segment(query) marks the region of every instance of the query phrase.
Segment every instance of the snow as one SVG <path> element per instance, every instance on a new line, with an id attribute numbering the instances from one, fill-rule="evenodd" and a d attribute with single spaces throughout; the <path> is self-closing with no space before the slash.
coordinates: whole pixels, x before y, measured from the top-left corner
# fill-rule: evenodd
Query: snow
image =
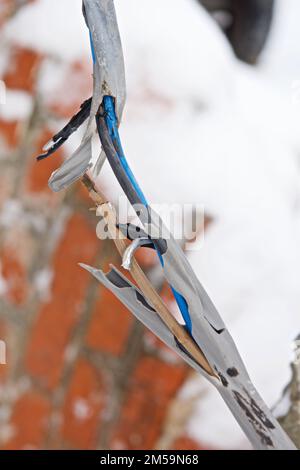
<path id="1" fill-rule="evenodd" d="M 290 394 L 289 392 L 286 392 L 281 398 L 275 406 L 274 405 L 273 412 L 274 416 L 277 418 L 283 417 L 287 415 L 287 414 L 290 410 L 292 404 Z"/>
<path id="2" fill-rule="evenodd" d="M 74 404 L 73 411 L 73 412 L 76 418 L 80 421 L 84 421 L 88 419 L 91 415 L 91 409 L 88 403 L 85 399 L 81 398 L 78 398 Z"/>
<path id="3" fill-rule="evenodd" d="M 38 271 L 35 275 L 33 283 L 36 290 L 39 296 L 40 300 L 42 300 L 45 302 L 50 300 L 51 298 L 51 290 L 53 278 L 53 271 L 49 269 L 45 268 L 45 269 Z"/>
<path id="4" fill-rule="evenodd" d="M 192 415 L 189 422 L 188 432 L 192 437 L 197 439 L 209 448 L 226 449 L 240 448 L 241 449 L 250 449 L 251 446 L 246 437 L 242 434 L 238 425 L 227 407 L 226 407 L 218 392 L 207 382 L 195 375 L 195 376 L 186 383 L 180 393 L 180 398 L 184 401 L 194 400 L 198 396 L 196 409 Z"/>
<path id="5" fill-rule="evenodd" d="M 6 87 L 4 81 L 0 80 L 0 105 L 4 105 L 6 101 Z"/>
<path id="6" fill-rule="evenodd" d="M 20 200 L 16 199 L 8 199 L 3 202 L 1 209 L 0 216 L 0 228 L 4 228 L 8 229 L 14 227 L 18 221 L 20 223 L 25 226 L 30 227 L 37 233 L 42 234 L 46 231 L 46 222 L 40 213 L 29 213 L 26 208 Z"/>
<path id="7" fill-rule="evenodd" d="M 296 0 L 278 0 L 272 34 L 259 65 L 255 68 L 242 64 L 235 59 L 227 42 L 213 20 L 192 0 L 115 0 L 127 70 L 128 99 L 121 132 L 125 150 L 142 187 L 153 203 L 196 203 L 204 206 L 206 211 L 214 220 L 198 250 L 189 253 L 189 258 L 199 278 L 215 302 L 238 346 L 256 386 L 270 406 L 276 403 L 290 375 L 291 342 L 300 330 L 300 243 L 300 176 L 299 172 L 300 142 L 300 76 L 299 25 L 300 3 Z M 58 9 L 53 8 L 53 0 L 40 0 L 23 8 L 4 30 L 6 40 L 16 41 L 51 55 L 53 62 L 48 64 L 49 80 L 44 72 L 42 91 L 47 94 L 63 74 L 62 69 L 56 72 L 57 63 L 90 58 L 86 27 L 81 15 L 81 0 L 60 0 Z M 201 395 L 189 426 L 191 436 L 218 448 L 247 448 L 246 440 L 216 392 L 197 376 L 187 387 L 197 387 L 205 393 Z M 105 187 L 116 193 L 116 185 L 107 166 L 101 178 Z"/>
<path id="8" fill-rule="evenodd" d="M 20 91 L 16 91 L 6 90 L 5 94 L 2 94 L 5 100 L 1 101 L 1 89 L 0 91 L 0 114 L 1 118 L 8 121 L 19 120 L 26 120 L 29 116 L 31 112 L 32 108 L 32 99 L 31 95 L 25 92 Z"/>
<path id="9" fill-rule="evenodd" d="M 30 3 L 22 8 L 14 17 L 3 29 L 3 37 L 14 42 L 20 43 L 25 46 L 36 50 L 42 53 L 48 54 L 56 58 L 61 58 L 67 60 L 74 60 L 81 57 L 85 53 L 89 51 L 88 33 L 81 13 L 81 0 L 61 0 L 58 5 L 54 6 L 53 0 L 39 0 L 38 2 Z M 71 15 L 72 21 L 69 20 Z"/>
<path id="10" fill-rule="evenodd" d="M 20 219 L 23 213 L 23 210 L 21 202 L 15 199 L 9 199 L 5 201 L 4 201 L 2 209 L 0 215 L 0 226 L 4 228 L 9 228 L 13 226 L 16 222 L 16 221 Z"/>

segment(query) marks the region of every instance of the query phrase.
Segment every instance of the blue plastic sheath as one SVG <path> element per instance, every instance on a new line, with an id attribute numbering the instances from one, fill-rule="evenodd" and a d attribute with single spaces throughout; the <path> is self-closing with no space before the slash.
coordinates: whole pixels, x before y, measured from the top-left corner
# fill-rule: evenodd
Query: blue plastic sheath
<path id="1" fill-rule="evenodd" d="M 110 96 L 104 96 L 103 100 L 103 104 L 105 112 L 105 119 L 109 134 L 116 148 L 118 149 L 117 153 L 122 166 L 127 175 L 139 198 L 144 206 L 148 208 L 148 203 L 133 173 L 127 162 L 122 146 L 119 134 L 118 129 L 117 119 L 115 111 L 114 99 Z"/>
<path id="2" fill-rule="evenodd" d="M 96 61 L 96 56 L 93 44 L 92 35 L 91 31 L 89 30 L 90 43 L 91 47 L 92 58 L 94 65 Z"/>
<path id="3" fill-rule="evenodd" d="M 103 100 L 103 104 L 106 116 L 105 117 L 106 123 L 110 136 L 118 151 L 117 153 L 121 164 L 137 194 L 142 203 L 148 208 L 148 203 L 128 163 L 123 150 L 118 130 L 118 124 L 115 109 L 115 105 L 113 97 L 109 96 L 105 96 Z M 171 285 L 171 289 L 184 320 L 187 328 L 190 333 L 192 333 L 192 324 L 187 303 L 183 296 L 179 294 Z M 93 64 L 96 60 L 96 56 L 93 44 L 91 32 L 89 32 Z M 163 267 L 163 259 L 160 253 L 158 252 L 159 259 Z"/>

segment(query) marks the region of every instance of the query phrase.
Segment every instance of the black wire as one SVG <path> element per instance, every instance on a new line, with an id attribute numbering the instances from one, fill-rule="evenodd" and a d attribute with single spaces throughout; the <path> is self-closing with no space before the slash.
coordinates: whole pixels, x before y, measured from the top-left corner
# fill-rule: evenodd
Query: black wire
<path id="1" fill-rule="evenodd" d="M 68 139 L 86 120 L 89 117 L 91 108 L 92 98 L 90 98 L 83 103 L 80 108 L 79 112 L 73 116 L 66 126 L 52 138 L 53 144 L 49 150 L 45 153 L 38 156 L 37 159 L 39 161 L 44 159 L 48 157 L 57 151 Z"/>
<path id="2" fill-rule="evenodd" d="M 148 211 L 136 191 L 133 187 L 126 173 L 123 168 L 118 156 L 117 150 L 114 145 L 109 134 L 106 124 L 105 119 L 105 114 L 102 104 L 96 116 L 97 129 L 103 149 L 111 167 L 118 181 L 132 206 L 139 206 L 140 209 L 144 208 L 144 214 L 141 214 L 141 216 L 148 214 Z"/>
<path id="3" fill-rule="evenodd" d="M 118 181 L 124 192 L 143 224 L 151 224 L 151 212 L 143 203 L 125 171 L 119 159 L 118 153 L 112 141 L 108 131 L 105 119 L 105 114 L 102 104 L 96 116 L 97 129 L 103 149 L 106 155 L 108 161 Z M 161 256 L 167 251 L 167 242 L 163 239 L 153 239 L 153 242 Z"/>

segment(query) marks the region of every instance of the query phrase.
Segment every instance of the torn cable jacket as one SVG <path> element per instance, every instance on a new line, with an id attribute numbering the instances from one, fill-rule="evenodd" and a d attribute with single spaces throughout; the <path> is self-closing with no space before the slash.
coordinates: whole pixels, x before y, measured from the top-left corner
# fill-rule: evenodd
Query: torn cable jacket
<path id="1" fill-rule="evenodd" d="M 109 162 L 121 186 L 132 205 L 138 205 L 142 204 L 148 210 L 149 205 L 127 161 L 125 154 L 123 150 L 119 134 L 113 96 L 105 96 L 103 100 L 103 108 L 96 117 L 99 136 Z M 182 295 L 175 290 L 172 286 L 170 286 L 175 299 L 189 333 L 192 334 L 192 323 L 187 302 Z M 118 158 L 121 168 L 116 168 L 113 161 L 111 151 L 112 150 L 107 141 L 104 130 L 103 121 L 105 121 L 105 126 L 108 132 L 110 139 Z M 157 250 L 158 256 L 163 267 L 163 258 L 158 248 Z M 157 242 L 154 241 L 155 247 L 157 248 Z"/>

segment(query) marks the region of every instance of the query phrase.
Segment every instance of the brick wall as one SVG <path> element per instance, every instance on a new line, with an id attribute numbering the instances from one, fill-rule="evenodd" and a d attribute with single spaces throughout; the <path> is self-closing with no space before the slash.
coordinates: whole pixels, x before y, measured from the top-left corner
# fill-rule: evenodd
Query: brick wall
<path id="1" fill-rule="evenodd" d="M 63 96 L 64 86 L 70 86 L 69 82 L 61 83 L 61 90 L 43 97 L 39 81 L 43 64 L 50 59 L 13 41 L 5 45 L 8 56 L 2 75 L 7 87 L 7 106 L 17 109 L 21 100 L 27 103 L 27 109 L 20 118 L 17 113 L 7 113 L 4 105 L 0 105 L 0 202 L 1 206 L 0 259 L 0 338 L 7 342 L 7 365 L 0 367 L 0 444 L 2 449 L 20 449 L 67 448 L 84 449 L 105 448 L 118 449 L 165 448 L 196 449 L 201 447 L 186 435 L 185 423 L 190 411 L 178 421 L 173 410 L 183 406 L 176 394 L 190 374 L 190 370 L 144 329 L 111 294 L 100 287 L 88 273 L 78 267 L 79 262 L 105 267 L 110 262 L 120 262 L 111 243 L 98 241 L 95 232 L 96 221 L 84 189 L 78 185 L 63 193 L 53 195 L 47 187 L 48 177 L 65 155 L 63 150 L 52 158 L 37 164 L 34 158 L 56 129 L 57 122 L 67 119 L 87 96 L 90 85 L 90 68 L 85 64 L 73 63 L 65 76 L 72 77 L 72 96 L 66 100 Z M 0 24 L 5 24 L 26 1 L 1 0 Z"/>

